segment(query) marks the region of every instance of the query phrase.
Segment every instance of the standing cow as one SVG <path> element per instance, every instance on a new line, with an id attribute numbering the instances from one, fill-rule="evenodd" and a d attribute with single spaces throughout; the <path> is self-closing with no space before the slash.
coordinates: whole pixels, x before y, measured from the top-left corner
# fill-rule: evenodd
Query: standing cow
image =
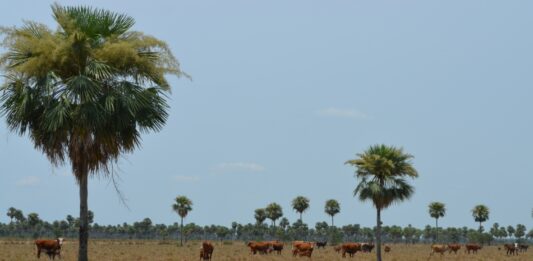
<path id="1" fill-rule="evenodd" d="M 214 247 L 210 242 L 206 241 L 202 242 L 202 245 L 200 249 L 200 260 L 211 260 L 214 248 Z"/>
<path id="2" fill-rule="evenodd" d="M 58 238 L 55 240 L 35 240 L 35 244 L 37 248 L 37 258 L 40 258 L 40 255 L 42 251 L 46 252 L 50 259 L 55 259 L 56 254 L 60 259 L 61 257 L 60 250 L 64 240 L 63 238 Z"/>

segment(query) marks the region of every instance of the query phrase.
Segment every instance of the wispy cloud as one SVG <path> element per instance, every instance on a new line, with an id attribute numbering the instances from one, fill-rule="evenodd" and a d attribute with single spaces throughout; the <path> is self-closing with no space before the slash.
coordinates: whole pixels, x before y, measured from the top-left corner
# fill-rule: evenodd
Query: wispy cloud
<path id="1" fill-rule="evenodd" d="M 177 175 L 172 178 L 172 180 L 179 182 L 195 182 L 200 180 L 200 178 L 196 176 L 189 176 L 181 175 Z"/>
<path id="2" fill-rule="evenodd" d="M 358 110 L 352 109 L 338 108 L 334 107 L 330 107 L 328 108 L 322 109 L 317 112 L 317 115 L 325 117 L 347 118 L 354 119 L 366 119 L 370 117 L 365 113 Z"/>
<path id="3" fill-rule="evenodd" d="M 259 164 L 251 162 L 225 162 L 227 163 L 222 163 L 212 168 L 213 171 L 218 172 L 261 172 L 265 170 L 265 167 Z"/>
<path id="4" fill-rule="evenodd" d="M 40 178 L 36 176 L 28 176 L 21 179 L 16 182 L 16 185 L 21 186 L 34 186 L 40 183 Z"/>

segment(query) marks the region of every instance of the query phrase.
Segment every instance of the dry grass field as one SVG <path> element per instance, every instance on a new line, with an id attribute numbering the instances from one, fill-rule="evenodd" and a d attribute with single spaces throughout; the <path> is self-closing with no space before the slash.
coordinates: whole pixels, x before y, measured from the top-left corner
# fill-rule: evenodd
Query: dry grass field
<path id="1" fill-rule="evenodd" d="M 103 261 L 124 260 L 132 261 L 139 260 L 173 260 L 180 261 L 199 260 L 199 242 L 188 242 L 186 246 L 180 247 L 174 242 L 127 240 L 118 241 L 110 240 L 92 240 L 90 244 L 89 256 L 91 260 Z M 392 245 L 392 251 L 384 254 L 384 261 L 399 261 L 436 260 L 440 261 L 453 260 L 497 261 L 506 260 L 533 261 L 533 249 L 526 253 L 522 253 L 518 256 L 506 256 L 504 250 L 498 251 L 497 246 L 486 246 L 477 255 L 461 253 L 456 255 L 452 254 L 447 254 L 442 257 L 438 255 L 429 258 L 430 245 L 402 245 Z M 213 261 L 241 261 L 262 260 L 266 261 L 289 260 L 310 260 L 305 257 L 292 257 L 288 249 L 284 249 L 283 253 L 280 257 L 274 254 L 263 256 L 259 255 L 251 256 L 244 242 L 228 242 L 224 243 L 216 242 L 213 257 Z M 37 260 L 35 247 L 30 240 L 24 241 L 18 240 L 0 239 L 0 261 L 19 261 Z M 357 253 L 355 257 L 343 259 L 339 254 L 334 252 L 331 246 L 325 249 L 315 250 L 311 260 L 333 261 L 338 260 L 361 260 L 368 261 L 375 260 L 375 254 Z M 63 257 L 61 260 L 76 260 L 77 248 L 77 242 L 68 239 L 65 243 L 62 253 Z M 41 260 L 48 260 L 48 256 L 44 255 Z"/>

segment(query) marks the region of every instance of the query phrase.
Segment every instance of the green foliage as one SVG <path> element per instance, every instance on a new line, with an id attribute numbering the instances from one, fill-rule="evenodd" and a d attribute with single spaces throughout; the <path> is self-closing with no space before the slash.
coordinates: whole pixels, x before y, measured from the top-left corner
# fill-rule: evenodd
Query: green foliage
<path id="1" fill-rule="evenodd" d="M 472 210 L 472 216 L 473 216 L 475 221 L 480 223 L 480 231 L 482 227 L 481 224 L 481 223 L 487 221 L 489 218 L 489 208 L 484 205 L 476 205 Z"/>
<path id="2" fill-rule="evenodd" d="M 261 209 L 256 209 L 254 212 L 254 217 L 256 220 L 256 224 L 261 225 L 267 217 L 266 210 L 263 208 L 259 208 Z"/>
<path id="3" fill-rule="evenodd" d="M 326 201 L 324 209 L 325 213 L 332 217 L 332 225 L 333 227 L 333 217 L 340 212 L 340 206 L 339 202 L 333 199 L 331 199 Z"/>
<path id="4" fill-rule="evenodd" d="M 428 207 L 429 209 L 429 213 L 431 217 L 437 219 L 443 217 L 444 217 L 445 213 L 446 213 L 446 209 L 444 204 L 440 202 L 431 202 Z"/>
<path id="5" fill-rule="evenodd" d="M 302 213 L 306 211 L 309 207 L 309 199 L 303 196 L 297 196 L 297 197 L 293 199 L 292 204 L 293 209 L 297 212 L 300 213 L 300 218 L 301 220 Z"/>
<path id="6" fill-rule="evenodd" d="M 274 225 L 275 227 L 275 221 L 284 215 L 283 214 L 282 208 L 279 204 L 275 203 L 270 203 L 265 209 L 265 213 L 267 218 L 272 220 L 272 222 Z"/>
<path id="7" fill-rule="evenodd" d="M 170 88 L 165 78 L 165 74 L 183 75 L 176 60 L 165 43 L 153 37 L 130 30 L 134 23 L 133 17 L 88 7 L 65 7 L 55 4 L 52 8 L 54 18 L 59 26 L 55 31 L 35 22 L 26 22 L 19 28 L 2 28 L 0 32 L 4 36 L 2 46 L 8 51 L 0 56 L 0 65 L 4 71 L 6 80 L 1 88 L 0 105 L 0 115 L 4 115 L 11 130 L 20 134 L 28 133 L 36 148 L 41 150 L 54 164 L 62 164 L 68 157 L 77 179 L 86 174 L 99 172 L 110 173 L 109 164 L 115 162 L 121 154 L 133 151 L 140 143 L 140 133 L 152 130 L 160 130 L 168 117 L 165 97 Z"/>
<path id="8" fill-rule="evenodd" d="M 176 196 L 175 202 L 172 206 L 172 208 L 181 218 L 185 218 L 190 211 L 192 211 L 192 205 L 193 205 L 192 201 L 185 196 L 178 196 L 177 198 Z"/>
<path id="9" fill-rule="evenodd" d="M 408 177 L 414 178 L 419 175 L 411 163 L 412 155 L 404 153 L 402 149 L 384 145 L 376 145 L 371 147 L 362 154 L 357 154 L 358 158 L 349 160 L 345 163 L 356 167 L 356 176 L 360 181 L 358 185 L 354 191 L 354 195 L 362 201 L 371 200 L 377 209 L 385 209 L 394 202 L 408 200 L 414 192 L 414 188 L 403 178 Z"/>

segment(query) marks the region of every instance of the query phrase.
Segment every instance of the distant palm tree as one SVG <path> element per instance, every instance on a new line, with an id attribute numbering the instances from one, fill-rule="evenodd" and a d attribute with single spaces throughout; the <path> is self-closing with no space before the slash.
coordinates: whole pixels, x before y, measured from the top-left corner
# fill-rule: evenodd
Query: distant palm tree
<path id="1" fill-rule="evenodd" d="M 267 217 L 266 212 L 267 211 L 263 208 L 260 208 L 255 210 L 254 218 L 256 219 L 256 223 L 259 225 L 261 225 Z"/>
<path id="2" fill-rule="evenodd" d="M 488 207 L 484 205 L 476 205 L 472 210 L 472 214 L 476 222 L 479 222 L 479 230 L 482 231 L 482 222 L 484 222 L 488 220 L 489 218 L 489 212 L 490 212 Z"/>
<path id="3" fill-rule="evenodd" d="M 429 213 L 432 218 L 435 218 L 436 222 L 436 234 L 435 241 L 438 242 L 438 219 L 445 216 L 446 211 L 445 204 L 444 204 L 440 202 L 431 202 L 428 207 L 429 209 Z"/>
<path id="4" fill-rule="evenodd" d="M 292 205 L 293 209 L 300 214 L 300 221 L 302 221 L 303 223 L 302 217 L 302 213 L 306 211 L 309 207 L 309 202 L 310 202 L 308 198 L 301 196 L 297 196 L 294 200 L 293 198 Z"/>
<path id="5" fill-rule="evenodd" d="M 272 220 L 272 223 L 275 228 L 276 225 L 276 220 L 283 216 L 283 213 L 282 208 L 279 204 L 275 203 L 270 203 L 265 209 L 266 215 L 268 219 Z"/>
<path id="6" fill-rule="evenodd" d="M 11 224 L 12 223 L 14 218 L 16 217 L 17 213 L 17 209 L 13 208 L 15 207 L 10 207 L 8 210 L 7 215 L 10 219 Z"/>
<path id="7" fill-rule="evenodd" d="M 409 199 L 414 192 L 414 188 L 406 181 L 404 177 L 414 178 L 419 176 L 417 172 L 411 163 L 412 155 L 404 153 L 402 149 L 390 146 L 382 145 L 374 145 L 361 154 L 357 154 L 357 159 L 349 160 L 345 163 L 356 167 L 356 177 L 360 180 L 354 191 L 354 196 L 356 196 L 362 201 L 371 201 L 375 207 L 377 212 L 376 241 L 376 255 L 378 261 L 382 261 L 381 252 L 381 211 L 396 202 L 400 202 Z"/>
<path id="8" fill-rule="evenodd" d="M 21 28 L 2 28 L 3 40 L 1 50 L 7 50 L 0 58 L 0 66 L 4 71 L 5 82 L 0 89 L 0 116 L 5 116 L 10 130 L 21 135 L 28 134 L 36 149 L 41 150 L 54 165 L 70 164 L 80 190 L 80 215 L 78 261 L 88 261 L 88 240 L 89 236 L 88 211 L 88 177 L 97 175 L 114 176 L 113 166 L 123 154 L 132 152 L 141 145 L 141 133 L 161 130 L 168 117 L 168 105 L 165 98 L 171 87 L 165 78 L 167 74 L 182 75 L 178 63 L 165 42 L 131 29 L 136 21 L 131 17 L 105 10 L 86 7 L 64 7 L 54 3 L 52 10 L 57 30 L 49 29 L 46 25 L 34 22 L 25 22 Z"/>
<path id="9" fill-rule="evenodd" d="M 325 204 L 325 210 L 324 208 L 325 213 L 331 216 L 331 226 L 334 226 L 334 216 L 340 212 L 340 205 L 337 200 L 331 199 L 329 200 L 327 200 Z"/>
<path id="10" fill-rule="evenodd" d="M 172 205 L 172 209 L 176 212 L 177 212 L 181 219 L 180 230 L 180 245 L 183 246 L 183 219 L 187 216 L 190 211 L 192 211 L 192 205 L 193 205 L 192 201 L 185 196 L 179 196 L 175 199 L 175 203 Z"/>

